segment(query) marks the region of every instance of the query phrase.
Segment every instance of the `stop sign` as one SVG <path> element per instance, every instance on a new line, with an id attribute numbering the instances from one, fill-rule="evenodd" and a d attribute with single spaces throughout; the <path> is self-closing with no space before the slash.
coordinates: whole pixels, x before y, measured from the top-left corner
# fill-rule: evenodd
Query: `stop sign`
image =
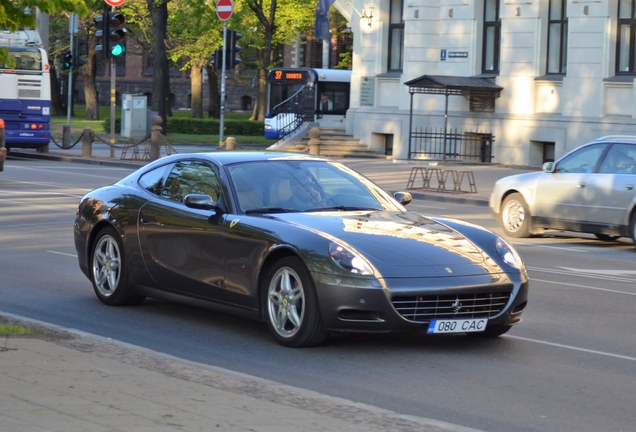
<path id="1" fill-rule="evenodd" d="M 229 19 L 232 15 L 233 11 L 233 4 L 232 0 L 219 0 L 217 4 L 217 15 L 221 20 L 225 21 Z"/>
<path id="2" fill-rule="evenodd" d="M 124 4 L 125 0 L 105 0 L 106 3 L 111 6 L 116 7 L 120 6 Z"/>

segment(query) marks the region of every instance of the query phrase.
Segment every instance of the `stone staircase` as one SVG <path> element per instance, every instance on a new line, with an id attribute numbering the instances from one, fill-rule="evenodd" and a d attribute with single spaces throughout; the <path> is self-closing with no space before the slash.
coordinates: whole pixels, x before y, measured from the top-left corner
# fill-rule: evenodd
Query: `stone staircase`
<path id="1" fill-rule="evenodd" d="M 320 156 L 333 158 L 356 157 L 372 158 L 377 157 L 386 157 L 385 155 L 381 155 L 376 151 L 369 150 L 368 146 L 360 143 L 360 140 L 346 134 L 344 129 L 328 128 L 320 128 L 321 134 Z M 308 145 L 309 137 L 306 132 L 300 141 L 298 141 L 292 146 L 286 146 L 284 151 L 295 152 L 308 152 Z"/>

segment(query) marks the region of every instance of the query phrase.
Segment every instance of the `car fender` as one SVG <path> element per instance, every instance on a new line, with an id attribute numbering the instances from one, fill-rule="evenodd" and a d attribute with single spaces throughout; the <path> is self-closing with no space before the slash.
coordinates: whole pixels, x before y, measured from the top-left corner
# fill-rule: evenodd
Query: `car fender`
<path id="1" fill-rule="evenodd" d="M 534 213 L 535 207 L 534 203 L 536 192 L 536 186 L 539 180 L 540 175 L 546 173 L 540 172 L 521 174 L 502 178 L 496 182 L 491 195 L 489 204 L 492 212 L 496 215 L 500 214 L 502 204 L 506 197 L 513 193 L 517 193 L 521 194 L 529 208 L 531 214 Z"/>

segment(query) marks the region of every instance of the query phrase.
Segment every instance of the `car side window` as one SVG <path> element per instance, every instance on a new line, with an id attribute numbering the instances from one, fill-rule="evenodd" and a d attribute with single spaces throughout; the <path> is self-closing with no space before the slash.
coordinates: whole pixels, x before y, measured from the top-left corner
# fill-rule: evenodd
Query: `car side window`
<path id="1" fill-rule="evenodd" d="M 214 201 L 218 201 L 221 191 L 219 180 L 217 175 L 211 166 L 201 161 L 191 160 L 177 162 L 168 176 L 161 194 L 162 197 L 178 202 L 182 202 L 187 194 L 205 194 L 210 196 Z"/>
<path id="2" fill-rule="evenodd" d="M 164 175 L 166 171 L 166 166 L 162 166 L 152 170 L 144 174 L 139 178 L 139 182 L 140 186 L 144 188 L 154 195 L 161 195 L 162 190 L 164 185 Z"/>
<path id="3" fill-rule="evenodd" d="M 636 174 L 636 146 L 627 144 L 614 144 L 610 149 L 604 159 L 599 170 L 600 173 L 625 174 Z"/>
<path id="4" fill-rule="evenodd" d="M 593 173 L 596 166 L 607 145 L 608 144 L 597 144 L 593 145 L 587 146 L 568 155 L 558 162 L 555 171 L 559 173 Z"/>

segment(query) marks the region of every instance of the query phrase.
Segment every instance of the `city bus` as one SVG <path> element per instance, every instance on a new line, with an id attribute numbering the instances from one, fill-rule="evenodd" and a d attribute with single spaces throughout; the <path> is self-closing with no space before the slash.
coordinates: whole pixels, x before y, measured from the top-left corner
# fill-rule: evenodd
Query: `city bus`
<path id="1" fill-rule="evenodd" d="M 350 94 L 351 71 L 347 70 L 300 68 L 273 68 L 268 74 L 267 80 L 268 86 L 268 102 L 265 121 L 265 138 L 278 139 L 291 133 L 307 121 L 318 122 L 321 127 L 328 128 L 345 128 L 344 122 L 346 113 L 349 108 Z"/>
<path id="2" fill-rule="evenodd" d="M 0 119 L 4 120 L 5 126 L 5 145 L 8 150 L 12 148 L 36 148 L 48 146 L 50 141 L 50 125 L 51 91 L 48 57 L 37 32 L 33 30 L 24 30 L 14 33 L 0 30 L 0 47 L 8 49 L 9 56 L 16 62 L 14 66 L 4 63 L 0 63 Z"/>

